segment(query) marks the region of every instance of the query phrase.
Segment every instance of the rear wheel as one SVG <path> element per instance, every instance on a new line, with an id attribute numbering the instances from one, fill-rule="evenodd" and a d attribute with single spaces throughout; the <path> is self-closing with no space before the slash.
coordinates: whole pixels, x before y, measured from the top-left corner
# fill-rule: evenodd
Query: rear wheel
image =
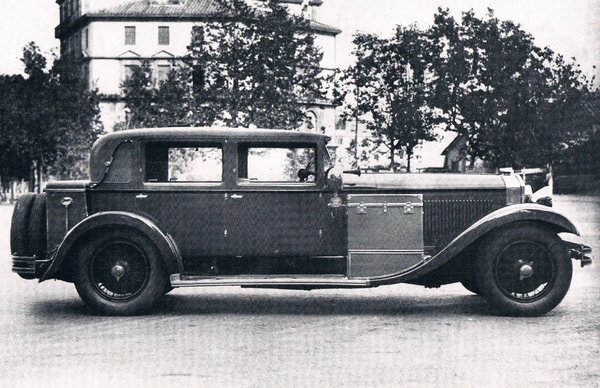
<path id="1" fill-rule="evenodd" d="M 473 277 L 469 277 L 462 280 L 461 279 L 461 284 L 469 291 L 475 294 L 480 294 L 480 291 L 474 278 Z"/>
<path id="2" fill-rule="evenodd" d="M 572 275 L 572 262 L 557 235 L 543 228 L 532 224 L 519 224 L 521 225 L 497 231 L 489 237 L 481 248 L 479 258 L 475 263 L 477 285 L 483 296 L 503 314 L 518 316 L 537 316 L 547 313 L 560 303 L 569 289 Z"/>
<path id="3" fill-rule="evenodd" d="M 75 283 L 78 293 L 87 305 L 97 312 L 109 315 L 133 315 L 143 313 L 153 306 L 163 294 L 167 284 L 165 272 L 159 258 L 155 247 L 146 237 L 135 231 L 126 229 L 103 230 L 101 237 L 96 238 L 81 249 L 75 272 Z"/>

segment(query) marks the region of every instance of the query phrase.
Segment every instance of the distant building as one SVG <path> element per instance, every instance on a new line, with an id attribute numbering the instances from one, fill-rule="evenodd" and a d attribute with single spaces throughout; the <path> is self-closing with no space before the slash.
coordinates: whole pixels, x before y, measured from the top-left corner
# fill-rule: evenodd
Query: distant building
<path id="1" fill-rule="evenodd" d="M 193 26 L 215 19 L 224 11 L 217 0 L 55 0 L 60 8 L 60 23 L 54 31 L 61 44 L 61 56 L 73 59 L 80 63 L 82 74 L 91 87 L 97 87 L 101 96 L 101 118 L 106 129 L 110 131 L 117 122 L 124 121 L 124 104 L 121 93 L 120 85 L 130 75 L 132 68 L 146 60 L 150 62 L 156 84 L 165 79 L 172 66 L 186 54 Z M 336 36 L 342 31 L 318 21 L 318 10 L 323 0 L 282 0 L 294 14 L 302 14 L 309 22 L 316 35 L 316 43 L 324 53 L 321 65 L 324 71 L 333 71 L 336 67 L 335 52 Z M 335 136 L 335 107 L 328 101 L 313 101 L 306 105 L 308 118 L 302 128 Z M 248 0 L 258 5 L 265 0 Z"/>

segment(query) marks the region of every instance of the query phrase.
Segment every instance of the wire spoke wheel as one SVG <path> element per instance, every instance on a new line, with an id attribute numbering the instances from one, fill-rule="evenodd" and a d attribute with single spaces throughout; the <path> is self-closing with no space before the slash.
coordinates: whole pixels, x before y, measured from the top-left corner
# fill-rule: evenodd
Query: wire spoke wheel
<path id="1" fill-rule="evenodd" d="M 149 267 L 147 259 L 141 250 L 133 244 L 127 241 L 111 241 L 99 248 L 92 257 L 89 276 L 96 290 L 101 296 L 111 300 L 117 300 L 122 301 L 133 298 L 141 292 L 147 283 L 149 275 Z"/>
<path id="2" fill-rule="evenodd" d="M 556 277 L 556 268 L 546 248 L 535 242 L 531 241 L 516 241 L 504 248 L 497 258 L 494 273 L 495 279 L 502 292 L 508 297 L 521 302 L 527 302 L 534 301 L 542 297 L 551 289 Z"/>
<path id="3" fill-rule="evenodd" d="M 168 284 L 168 275 L 165 271 L 159 255 L 155 246 L 150 239 L 141 233 L 130 228 L 115 228 L 113 229 L 99 229 L 94 237 L 80 248 L 74 276 L 74 283 L 79 294 L 85 303 L 97 313 L 112 315 L 133 315 L 147 312 L 163 294 Z"/>
<path id="4" fill-rule="evenodd" d="M 572 276 L 572 262 L 564 245 L 556 233 L 532 222 L 519 222 L 494 231 L 482 242 L 478 249 L 478 256 L 474 263 L 476 283 L 483 297 L 500 313 L 513 316 L 537 316 L 547 313 L 560 303 L 568 291 Z"/>

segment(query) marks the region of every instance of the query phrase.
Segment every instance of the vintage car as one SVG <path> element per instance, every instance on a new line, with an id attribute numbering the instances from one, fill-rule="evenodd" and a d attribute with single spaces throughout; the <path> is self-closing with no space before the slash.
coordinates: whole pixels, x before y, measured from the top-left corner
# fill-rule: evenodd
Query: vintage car
<path id="1" fill-rule="evenodd" d="M 580 241 L 578 227 L 550 207 L 532 203 L 521 178 L 515 174 L 485 175 L 431 174 L 365 174 L 333 168 L 328 151 L 326 136 L 295 131 L 215 128 L 166 128 L 120 131 L 101 137 L 92 148 L 90 164 L 91 180 L 49 182 L 44 193 L 23 195 L 15 206 L 11 229 L 12 270 L 25 279 L 58 279 L 74 283 L 83 301 L 98 313 L 120 315 L 137 314 L 149 310 L 161 296 L 176 287 L 222 286 L 293 289 L 356 288 L 408 283 L 432 287 L 457 282 L 485 298 L 501 314 L 528 316 L 544 314 L 558 305 L 568 291 L 572 276 L 572 258 L 580 261 L 582 266 L 591 263 L 590 248 Z"/>

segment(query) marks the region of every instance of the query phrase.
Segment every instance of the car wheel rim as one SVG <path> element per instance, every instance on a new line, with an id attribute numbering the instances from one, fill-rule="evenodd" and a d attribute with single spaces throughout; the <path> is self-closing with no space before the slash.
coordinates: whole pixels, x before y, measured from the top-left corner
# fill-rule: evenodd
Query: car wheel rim
<path id="1" fill-rule="evenodd" d="M 496 283 L 503 294 L 513 300 L 520 302 L 532 302 L 541 299 L 551 290 L 556 278 L 556 270 L 555 265 L 547 249 L 538 243 L 530 241 L 518 241 L 506 246 L 497 257 L 494 268 L 494 274 Z"/>
<path id="2" fill-rule="evenodd" d="M 91 260 L 90 271 L 90 278 L 95 289 L 98 294 L 111 301 L 124 301 L 129 300 L 135 297 L 143 290 L 147 283 L 149 275 L 149 265 L 145 254 L 135 245 L 126 241 L 113 241 L 104 245 L 97 249 Z"/>

